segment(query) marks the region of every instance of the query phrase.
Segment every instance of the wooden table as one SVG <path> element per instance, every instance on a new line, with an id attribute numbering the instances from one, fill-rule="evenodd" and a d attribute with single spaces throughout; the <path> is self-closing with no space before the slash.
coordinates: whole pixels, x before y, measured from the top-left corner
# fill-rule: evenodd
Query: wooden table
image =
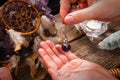
<path id="1" fill-rule="evenodd" d="M 96 48 L 96 46 L 92 43 L 90 42 L 86 36 L 85 36 L 81 38 L 71 42 L 72 49 L 72 53 L 73 52 L 79 57 L 86 60 L 91 61 L 95 63 L 99 64 L 104 67 L 108 69 L 119 67 L 120 67 L 120 49 L 118 49 L 111 51 L 107 51 Z"/>

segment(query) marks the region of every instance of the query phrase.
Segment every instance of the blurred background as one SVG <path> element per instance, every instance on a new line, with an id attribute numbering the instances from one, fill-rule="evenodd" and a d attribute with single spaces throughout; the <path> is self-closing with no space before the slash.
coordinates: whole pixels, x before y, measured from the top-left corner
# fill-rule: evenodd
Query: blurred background
<path id="1" fill-rule="evenodd" d="M 59 13 L 60 4 L 59 3 L 60 0 L 49 0 L 48 7 L 51 8 L 52 12 L 51 10 L 51 14 L 55 15 L 55 14 Z M 0 0 L 0 6 L 1 6 L 7 1 L 9 0 Z"/>

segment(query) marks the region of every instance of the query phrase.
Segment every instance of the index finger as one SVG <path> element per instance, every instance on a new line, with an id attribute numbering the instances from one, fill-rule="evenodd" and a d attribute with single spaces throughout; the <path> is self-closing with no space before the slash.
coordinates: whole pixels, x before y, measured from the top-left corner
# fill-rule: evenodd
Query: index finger
<path id="1" fill-rule="evenodd" d="M 77 1 L 75 0 L 61 0 L 60 3 L 60 15 L 63 23 L 64 21 L 65 16 L 69 13 L 69 10 L 72 2 L 73 3 Z"/>

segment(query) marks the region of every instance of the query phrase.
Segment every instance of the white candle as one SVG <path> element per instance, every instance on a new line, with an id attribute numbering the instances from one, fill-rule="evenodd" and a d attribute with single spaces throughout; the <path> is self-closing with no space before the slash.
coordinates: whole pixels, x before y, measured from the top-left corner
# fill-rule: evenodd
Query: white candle
<path id="1" fill-rule="evenodd" d="M 87 27 L 91 29 L 101 29 L 102 26 L 101 23 L 100 23 L 96 21 L 92 20 L 87 22 Z"/>

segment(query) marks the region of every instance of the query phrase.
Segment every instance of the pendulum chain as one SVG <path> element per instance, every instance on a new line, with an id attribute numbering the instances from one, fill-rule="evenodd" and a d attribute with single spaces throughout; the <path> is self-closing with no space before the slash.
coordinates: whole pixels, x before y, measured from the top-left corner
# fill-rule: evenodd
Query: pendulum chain
<path id="1" fill-rule="evenodd" d="M 71 47 L 68 40 L 66 32 L 66 25 L 64 29 L 63 27 L 64 31 L 63 29 L 63 39 L 62 46 L 62 50 L 66 52 L 70 50 L 71 48 Z"/>

